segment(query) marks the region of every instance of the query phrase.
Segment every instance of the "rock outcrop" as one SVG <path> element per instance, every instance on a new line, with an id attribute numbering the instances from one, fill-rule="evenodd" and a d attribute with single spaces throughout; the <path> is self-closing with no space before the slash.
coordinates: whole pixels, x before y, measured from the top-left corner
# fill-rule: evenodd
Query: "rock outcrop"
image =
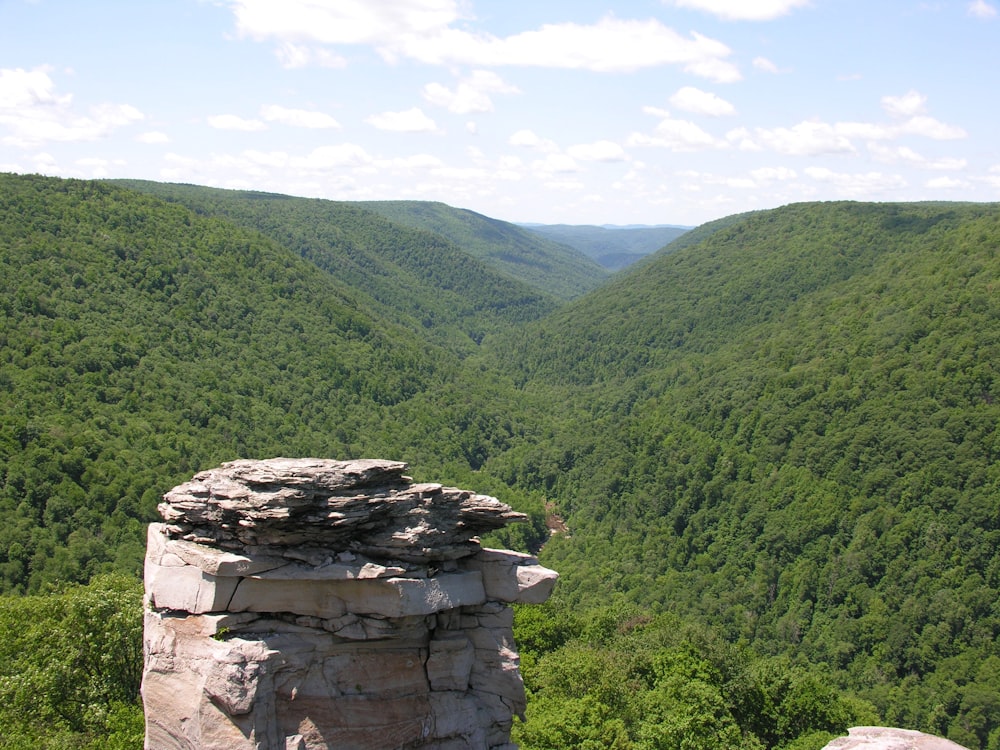
<path id="1" fill-rule="evenodd" d="M 823 750 L 965 750 L 967 749 L 949 740 L 912 730 L 882 727 L 862 726 L 849 728 L 847 737 L 838 738 L 827 744 Z"/>
<path id="2" fill-rule="evenodd" d="M 201 473 L 166 494 L 159 509 L 165 521 L 149 528 L 146 564 L 145 664 L 142 691 L 146 714 L 148 750 L 282 750 L 428 748 L 451 750 L 509 748 L 512 717 L 524 711 L 525 699 L 512 632 L 512 602 L 539 603 L 549 597 L 557 576 L 526 554 L 480 548 L 477 535 L 524 518 L 494 498 L 435 484 L 413 484 L 400 461 L 280 459 L 237 461 Z"/>

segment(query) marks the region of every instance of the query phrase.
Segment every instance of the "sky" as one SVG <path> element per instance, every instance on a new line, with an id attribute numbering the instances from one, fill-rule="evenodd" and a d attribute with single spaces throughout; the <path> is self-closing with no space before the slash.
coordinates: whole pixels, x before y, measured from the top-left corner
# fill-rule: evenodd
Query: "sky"
<path id="1" fill-rule="evenodd" d="M 435 200 L 511 222 L 695 225 L 731 214 L 814 200 L 903 201 L 1000 201 L 1000 0 L 260 0 L 0 0 L 0 171 L 80 178 L 137 178 L 340 200 Z"/>

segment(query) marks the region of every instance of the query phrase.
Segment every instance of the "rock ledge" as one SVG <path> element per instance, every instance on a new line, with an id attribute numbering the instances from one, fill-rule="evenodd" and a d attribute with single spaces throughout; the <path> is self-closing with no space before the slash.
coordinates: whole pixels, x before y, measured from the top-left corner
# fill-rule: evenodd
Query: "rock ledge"
<path id="1" fill-rule="evenodd" d="M 261 461 L 235 461 L 201 473 L 165 494 L 159 509 L 165 522 L 150 525 L 145 566 L 146 601 L 143 697 L 146 713 L 148 750 L 283 750 L 431 748 L 450 750 L 509 749 L 512 717 L 524 711 L 525 699 L 512 632 L 511 602 L 540 603 L 549 597 L 558 575 L 527 554 L 481 548 L 476 535 L 525 518 L 491 497 L 435 484 L 413 484 L 402 462 L 371 459 L 348 461 L 279 458 Z"/>

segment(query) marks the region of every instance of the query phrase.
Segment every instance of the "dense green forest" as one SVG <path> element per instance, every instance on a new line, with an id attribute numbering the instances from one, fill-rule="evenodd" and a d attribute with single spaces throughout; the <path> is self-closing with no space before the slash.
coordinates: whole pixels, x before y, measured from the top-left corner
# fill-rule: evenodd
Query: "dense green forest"
<path id="1" fill-rule="evenodd" d="M 714 221 L 573 301 L 500 272 L 451 239 L 390 221 L 362 206 L 196 187 L 0 175 L 0 656 L 0 748 L 140 747 L 142 719 L 135 692 L 143 531 L 161 494 L 196 471 L 233 458 L 281 455 L 374 456 L 406 460 L 416 478 L 454 483 L 497 495 L 532 517 L 486 541 L 534 550 L 545 540 L 546 513 L 557 512 L 569 528 L 541 546 L 542 562 L 560 571 L 562 581 L 549 604 L 518 609 L 516 628 L 530 700 L 526 722 L 514 728 L 522 748 L 818 748 L 854 723 L 887 723 L 947 736 L 974 750 L 1000 750 L 1000 311 L 1000 206 L 957 204 L 801 204 Z"/>
<path id="2" fill-rule="evenodd" d="M 356 203 L 301 199 L 267 193 L 225 190 L 187 185 L 121 180 L 117 184 L 187 206 L 200 215 L 218 217 L 261 234 L 302 256 L 346 285 L 366 311 L 375 311 L 387 320 L 411 329 L 417 336 L 465 352 L 488 333 L 539 317 L 555 308 L 559 296 L 547 287 L 562 287 L 561 274 L 549 273 L 532 285 L 490 267 L 439 234 L 395 224 Z"/>

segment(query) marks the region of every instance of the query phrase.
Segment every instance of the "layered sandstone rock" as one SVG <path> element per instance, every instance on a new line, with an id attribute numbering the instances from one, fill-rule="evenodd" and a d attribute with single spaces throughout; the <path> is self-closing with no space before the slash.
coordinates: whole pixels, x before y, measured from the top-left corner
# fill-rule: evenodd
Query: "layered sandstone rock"
<path id="1" fill-rule="evenodd" d="M 966 750 L 965 748 L 949 740 L 912 730 L 882 727 L 861 726 L 850 728 L 848 736 L 832 740 L 823 750 Z"/>
<path id="2" fill-rule="evenodd" d="M 405 463 L 377 460 L 273 459 L 233 462 L 200 474 L 166 494 L 160 508 L 165 523 L 150 526 L 145 571 L 147 600 L 143 689 L 148 749 L 275 750 L 434 748 L 453 750 L 508 747 L 512 717 L 524 711 L 525 699 L 512 632 L 511 602 L 544 602 L 557 577 L 526 554 L 480 548 L 476 535 L 524 518 L 494 498 L 433 484 L 414 484 L 404 475 Z"/>

